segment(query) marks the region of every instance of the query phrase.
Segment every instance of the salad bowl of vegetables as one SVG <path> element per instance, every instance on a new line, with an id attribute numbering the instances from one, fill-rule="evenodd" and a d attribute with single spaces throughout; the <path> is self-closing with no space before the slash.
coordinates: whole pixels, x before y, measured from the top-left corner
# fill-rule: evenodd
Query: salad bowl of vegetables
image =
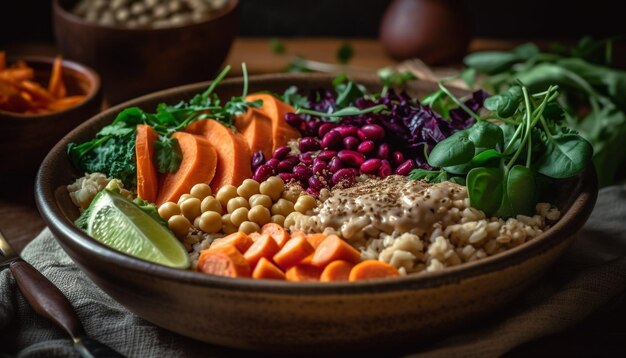
<path id="1" fill-rule="evenodd" d="M 532 94 L 522 85 L 492 97 L 482 92 L 460 93 L 438 84 L 387 77 L 383 83 L 376 77 L 337 78 L 321 74 L 283 74 L 239 78 L 189 85 L 151 94 L 112 108 L 88 120 L 58 143 L 41 166 L 36 183 L 36 200 L 41 213 L 63 249 L 99 287 L 137 315 L 161 327 L 198 340 L 238 348 L 281 352 L 356 350 L 436 338 L 509 302 L 543 273 L 568 246 L 595 206 L 597 184 L 588 143 L 560 124 L 554 101 L 556 86 Z M 406 91 L 390 89 L 401 83 Z"/>

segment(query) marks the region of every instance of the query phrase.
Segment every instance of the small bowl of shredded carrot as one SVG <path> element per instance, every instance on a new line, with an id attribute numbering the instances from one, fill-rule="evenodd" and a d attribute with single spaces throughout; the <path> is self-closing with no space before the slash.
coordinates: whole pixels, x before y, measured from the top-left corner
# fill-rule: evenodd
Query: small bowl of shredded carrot
<path id="1" fill-rule="evenodd" d="M 78 125 L 101 110 L 101 88 L 98 74 L 86 66 L 57 57 L 35 57 L 9 58 L 5 52 L 0 51 L 0 160 L 3 164 L 3 182 L 18 180 L 26 173 L 33 173 L 47 153 L 58 140 Z"/>

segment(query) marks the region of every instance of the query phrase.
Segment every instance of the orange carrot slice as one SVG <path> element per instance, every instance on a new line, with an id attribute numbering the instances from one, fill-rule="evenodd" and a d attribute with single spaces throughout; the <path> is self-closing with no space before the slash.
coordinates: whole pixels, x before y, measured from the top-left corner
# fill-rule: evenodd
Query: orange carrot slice
<path id="1" fill-rule="evenodd" d="M 158 186 L 157 172 L 154 160 L 154 143 L 157 139 L 157 134 L 151 126 L 142 124 L 136 126 L 136 147 L 135 145 L 137 168 L 137 196 L 149 202 L 153 203 L 157 200 Z"/>
<path id="2" fill-rule="evenodd" d="M 217 166 L 214 177 L 210 184 L 212 190 L 215 192 L 224 185 L 233 185 L 238 186 L 246 179 L 252 177 L 251 166 L 251 156 L 247 141 L 242 135 L 216 121 L 211 119 L 196 121 L 186 128 L 187 132 L 201 135 L 211 143 L 215 148 L 217 156 Z"/>
<path id="3" fill-rule="evenodd" d="M 314 282 L 319 281 L 320 277 L 322 273 L 322 269 L 316 266 L 310 264 L 302 263 L 292 267 L 287 270 L 285 274 L 287 281 L 300 282 Z"/>
<path id="4" fill-rule="evenodd" d="M 177 202 L 181 195 L 188 193 L 195 184 L 211 182 L 216 173 L 217 161 L 218 159 L 216 151 L 209 141 L 202 137 L 183 132 L 176 132 L 171 136 L 178 140 L 182 154 L 182 160 L 178 170 L 174 173 L 169 173 L 165 175 L 164 179 L 157 198 L 157 206 L 169 201 Z"/>
<path id="5" fill-rule="evenodd" d="M 268 235 L 263 235 L 253 243 L 244 254 L 245 259 L 251 267 L 255 267 L 260 259 L 263 257 L 267 259 L 271 259 L 280 249 L 276 242 Z"/>
<path id="6" fill-rule="evenodd" d="M 265 158 L 271 158 L 272 154 L 272 140 L 269 134 L 272 133 L 272 120 L 263 112 L 256 108 L 249 108 L 247 112 L 236 118 L 234 124 L 237 129 L 245 138 L 249 146 L 251 154 L 260 151 L 263 153 Z"/>
<path id="7" fill-rule="evenodd" d="M 231 245 L 235 247 L 238 251 L 242 253 L 246 252 L 253 243 L 252 239 L 248 235 L 243 232 L 237 232 L 215 240 L 211 243 L 210 249 L 220 248 L 221 247 Z"/>
<path id="8" fill-rule="evenodd" d="M 259 279 L 267 279 L 286 280 L 284 272 L 268 260 L 266 258 L 262 257 L 258 262 L 252 274 L 252 278 Z"/>
<path id="9" fill-rule="evenodd" d="M 390 277 L 395 277 L 399 276 L 398 270 L 394 267 L 384 262 L 379 261 L 375 260 L 367 260 L 360 263 L 353 267 L 349 275 L 349 281 L 367 280 L 387 278 Z"/>
<path id="10" fill-rule="evenodd" d="M 319 280 L 322 282 L 345 281 L 348 281 L 350 273 L 354 266 L 354 264 L 350 262 L 342 260 L 336 260 L 327 265 L 324 269 Z"/>
<path id="11" fill-rule="evenodd" d="M 250 277 L 250 267 L 240 252 L 233 246 L 225 246 L 218 250 L 203 250 L 199 257 L 197 270 L 212 275 L 230 277 Z"/>
<path id="12" fill-rule="evenodd" d="M 289 234 L 283 227 L 278 224 L 274 223 L 267 223 L 262 227 L 261 232 L 263 234 L 267 234 L 273 238 L 276 242 L 281 249 L 290 238 Z"/>
<path id="13" fill-rule="evenodd" d="M 4 51 L 0 51 L 0 71 L 3 71 L 6 67 L 6 53 Z"/>
<path id="14" fill-rule="evenodd" d="M 293 237 L 285 243 L 285 244 L 277 254 L 273 256 L 273 261 L 281 268 L 285 270 L 297 264 L 316 250 L 312 247 L 304 237 L 299 236 L 297 237 Z"/>
<path id="15" fill-rule="evenodd" d="M 317 248 L 312 259 L 312 264 L 321 267 L 325 267 L 331 262 L 337 260 L 344 260 L 350 262 L 356 263 L 360 261 L 360 253 L 358 251 L 336 235 L 329 235 L 326 239 L 321 242 Z"/>
<path id="16" fill-rule="evenodd" d="M 62 56 L 57 56 L 54 61 L 50 81 L 49 79 L 48 92 L 53 96 L 57 98 L 62 98 L 66 96 L 67 92 L 62 76 Z"/>
<path id="17" fill-rule="evenodd" d="M 321 244 L 322 240 L 323 242 L 326 238 L 328 236 L 322 233 L 313 233 L 315 234 L 310 234 L 306 236 L 307 241 L 310 243 L 313 248 L 317 249 L 317 247 Z"/>
<path id="18" fill-rule="evenodd" d="M 286 113 L 295 112 L 295 109 L 291 106 L 281 101 L 270 94 L 259 93 L 246 96 L 245 100 L 250 101 L 261 100 L 263 103 L 260 109 L 263 112 L 272 120 L 272 130 L 271 134 L 272 144 L 272 153 L 279 147 L 287 144 L 292 139 L 299 138 L 300 134 L 299 131 L 287 123 L 284 118 Z"/>

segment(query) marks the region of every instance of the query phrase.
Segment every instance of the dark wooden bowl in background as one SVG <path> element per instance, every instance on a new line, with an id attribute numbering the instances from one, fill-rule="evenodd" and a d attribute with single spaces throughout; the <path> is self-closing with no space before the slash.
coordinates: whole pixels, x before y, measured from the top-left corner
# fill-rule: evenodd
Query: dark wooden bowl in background
<path id="1" fill-rule="evenodd" d="M 77 210 L 68 197 L 66 185 L 82 174 L 73 169 L 66 154 L 67 143 L 88 141 L 98 130 L 112 121 L 120 110 L 128 106 L 137 106 L 152 112 L 160 102 L 176 103 L 206 89 L 209 83 L 201 83 L 172 89 L 145 96 L 110 109 L 96 116 L 72 132 L 57 144 L 42 164 L 36 183 L 36 200 L 40 212 L 62 247 L 84 272 L 109 295 L 140 317 L 174 332 L 203 341 L 239 348 L 307 353 L 389 347 L 405 342 L 417 344 L 442 335 L 478 317 L 487 315 L 511 300 L 539 277 L 563 252 L 574 239 L 574 235 L 584 224 L 593 209 L 597 194 L 597 182 L 593 168 L 558 186 L 551 200 L 562 210 L 562 219 L 540 236 L 520 246 L 490 257 L 439 271 L 379 281 L 342 283 L 300 283 L 218 277 L 190 271 L 170 268 L 138 259 L 113 250 L 94 240 L 73 225 Z M 320 74 L 281 74 L 250 77 L 250 91 L 266 90 L 279 93 L 294 84 L 305 91 L 330 86 L 333 76 Z M 225 80 L 215 91 L 224 99 L 241 94 L 242 79 Z M 423 95 L 437 89 L 436 84 L 414 81 L 411 92 Z M 356 79 L 374 91 L 379 85 L 376 77 Z"/>
<path id="2" fill-rule="evenodd" d="M 17 178 L 33 177 L 46 154 L 60 139 L 77 126 L 99 112 L 102 104 L 100 79 L 97 73 L 85 66 L 72 61 L 63 60 L 63 79 L 67 89 L 68 95 L 86 95 L 85 99 L 75 106 L 63 111 L 45 114 L 31 115 L 0 111 L 0 178 L 0 182 L 10 182 Z M 19 58 L 33 68 L 35 75 L 35 81 L 46 87 L 51 75 L 54 58 L 32 56 Z M 9 64 L 15 60 L 10 58 Z"/>
<path id="3" fill-rule="evenodd" d="M 54 0 L 53 9 L 54 30 L 57 43 L 64 56 L 86 64 L 96 69 L 102 77 L 105 99 L 110 105 L 154 91 L 179 85 L 211 79 L 225 60 L 238 29 L 239 7 L 239 0 L 229 0 L 225 8 L 201 21 L 173 27 L 154 29 L 130 28 L 115 26 L 104 26 L 88 22 L 69 11 L 78 0 Z"/>

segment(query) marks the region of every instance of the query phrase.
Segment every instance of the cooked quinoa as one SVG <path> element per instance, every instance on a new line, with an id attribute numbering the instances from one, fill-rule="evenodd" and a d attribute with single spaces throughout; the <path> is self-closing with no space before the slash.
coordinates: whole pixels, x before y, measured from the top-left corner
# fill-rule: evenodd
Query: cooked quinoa
<path id="1" fill-rule="evenodd" d="M 536 237 L 549 228 L 550 223 L 559 219 L 560 212 L 548 203 L 537 203 L 535 215 L 531 217 L 522 215 L 504 220 L 496 217 L 487 218 L 482 211 L 470 207 L 466 187 L 448 182 L 433 184 L 411 180 L 402 176 L 391 176 L 385 179 L 373 179 L 358 183 L 354 187 L 332 191 L 312 215 L 296 215 L 286 223 L 290 229 L 339 235 L 360 250 L 363 259 L 377 259 L 391 264 L 403 274 L 440 270 L 444 268 L 479 259 L 510 249 Z"/>

